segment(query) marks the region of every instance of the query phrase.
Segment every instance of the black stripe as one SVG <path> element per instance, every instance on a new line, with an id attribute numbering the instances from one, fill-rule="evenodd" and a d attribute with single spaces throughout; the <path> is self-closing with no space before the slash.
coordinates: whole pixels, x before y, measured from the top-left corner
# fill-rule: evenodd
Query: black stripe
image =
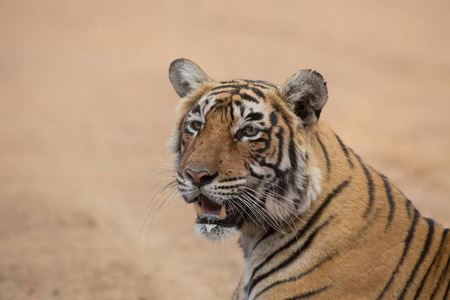
<path id="1" fill-rule="evenodd" d="M 339 143 L 341 148 L 344 153 L 351 168 L 354 168 L 354 165 L 349 155 L 348 149 L 346 147 L 343 143 L 342 141 L 336 133 L 334 133 Z"/>
<path id="2" fill-rule="evenodd" d="M 256 86 L 260 86 L 261 85 L 265 87 L 266 89 L 269 88 L 278 88 L 278 86 L 269 82 L 261 80 L 249 80 L 249 82 Z"/>
<path id="3" fill-rule="evenodd" d="M 243 100 L 248 100 L 246 101 L 258 103 L 260 102 L 255 98 L 245 93 L 240 93 L 240 95 Z"/>
<path id="4" fill-rule="evenodd" d="M 295 300 L 308 298 L 312 296 L 314 296 L 324 291 L 329 288 L 329 286 L 325 286 L 319 289 L 315 290 L 302 294 L 289 298 L 283 299 L 286 300 Z"/>
<path id="5" fill-rule="evenodd" d="M 260 282 L 271 275 L 288 266 L 299 257 L 300 254 L 303 253 L 312 242 L 320 230 L 328 225 L 336 216 L 332 216 L 320 225 L 314 229 L 314 231 L 310 234 L 305 242 L 285 260 L 277 266 L 270 270 L 262 274 L 251 281 L 248 287 L 248 295 L 250 295 L 254 287 Z"/>
<path id="6" fill-rule="evenodd" d="M 249 113 L 245 118 L 246 120 L 257 121 L 258 121 L 263 119 L 263 114 L 260 112 L 251 112 L 253 113 Z"/>
<path id="7" fill-rule="evenodd" d="M 325 208 L 333 198 L 337 196 L 349 183 L 349 180 L 346 180 L 343 182 L 329 194 L 321 205 L 309 219 L 303 228 L 297 231 L 296 235 L 288 241 L 282 246 L 280 247 L 271 254 L 253 270 L 252 274 L 249 279 L 252 279 L 256 273 L 262 266 L 268 262 L 279 253 L 289 247 L 299 239 L 304 233 L 308 231 L 310 227 L 314 225 L 315 222 L 319 219 L 323 212 Z M 259 242 L 267 237 L 269 233 L 268 233 Z"/>
<path id="8" fill-rule="evenodd" d="M 444 249 L 443 245 L 445 240 L 446 234 L 447 233 L 449 229 L 445 229 L 442 233 L 442 238 L 440 244 L 440 245 L 437 250 L 433 260 L 430 265 L 418 289 L 414 298 L 414 299 L 418 299 L 423 288 L 425 282 L 428 278 L 429 273 L 432 268 L 436 262 L 437 259 L 441 253 L 441 251 L 444 251 Z"/>
<path id="9" fill-rule="evenodd" d="M 253 151 L 255 151 L 258 153 L 262 153 L 266 151 L 270 146 L 270 143 L 271 139 L 269 135 L 269 138 L 265 138 L 261 137 L 255 140 L 251 140 L 252 143 L 264 143 L 264 147 Z M 245 133 L 241 129 L 235 136 L 236 138 L 241 139 L 245 137 Z M 262 157 L 263 156 L 257 155 L 258 157 Z M 250 153 L 253 154 L 255 153 Z"/>
<path id="10" fill-rule="evenodd" d="M 425 243 L 418 260 L 407 282 L 404 287 L 399 299 L 404 299 L 404 297 L 407 291 L 409 286 L 413 281 L 416 275 L 418 268 L 419 268 L 428 252 L 432 242 L 434 231 L 434 221 L 430 219 L 426 218 L 425 219 L 428 225 L 428 230 L 427 237 Z"/>
<path id="11" fill-rule="evenodd" d="M 187 185 L 180 181 L 179 180 L 177 177 L 177 184 L 180 186 L 187 187 Z M 182 177 L 178 171 L 178 177 L 183 178 L 183 175 Z"/>
<path id="12" fill-rule="evenodd" d="M 449 271 L 450 271 L 449 266 L 450 268 L 450 252 L 449 254 L 449 258 L 448 256 L 446 265 L 442 271 L 442 273 L 440 275 L 434 290 L 430 298 L 430 299 L 434 298 L 434 297 L 440 286 L 441 282 L 445 277 L 446 272 Z"/>
<path id="13" fill-rule="evenodd" d="M 348 180 L 345 180 L 337 187 L 330 193 L 327 196 L 321 205 L 308 220 L 304 227 L 300 230 L 301 234 L 307 232 L 310 227 L 319 219 L 323 212 L 325 208 L 330 202 L 332 199 L 339 195 L 346 186 L 350 183 L 350 179 L 346 179 Z"/>
<path id="14" fill-rule="evenodd" d="M 415 230 L 419 216 L 418 210 L 414 210 L 414 218 L 406 236 L 404 242 L 405 245 L 400 259 L 395 269 L 392 273 L 390 278 L 384 288 L 380 294 L 377 299 L 381 299 L 390 286 L 401 265 L 402 265 L 405 258 L 409 250 L 411 241 L 414 235 Z"/>
<path id="15" fill-rule="evenodd" d="M 239 180 L 246 179 L 246 177 L 234 177 L 225 179 L 219 181 L 219 183 L 229 182 L 231 181 L 235 181 Z M 222 163 L 222 161 L 219 162 Z"/>
<path id="16" fill-rule="evenodd" d="M 198 104 L 197 104 L 192 108 L 191 113 L 194 114 L 200 114 L 200 110 L 201 106 Z"/>
<path id="17" fill-rule="evenodd" d="M 277 173 L 278 169 L 279 171 L 278 167 L 281 162 L 283 158 L 284 140 L 284 129 L 282 128 L 280 128 L 278 133 L 276 133 L 276 137 L 278 138 L 278 155 L 277 160 L 274 166 L 273 167 Z M 266 148 L 268 149 L 270 146 L 270 141 L 269 141 Z M 291 145 L 293 140 L 292 138 L 292 135 L 290 135 L 291 139 Z M 294 159 L 294 160 L 296 164 L 295 156 Z M 282 178 L 284 177 L 279 177 Z"/>
<path id="18" fill-rule="evenodd" d="M 258 179 L 263 180 L 264 180 L 265 176 L 264 178 L 264 175 L 260 175 L 255 172 L 252 168 L 251 166 L 248 168 L 250 172 L 250 175 Z"/>
<path id="19" fill-rule="evenodd" d="M 406 202 L 406 207 L 407 213 L 409 220 L 411 217 L 411 212 L 413 205 L 412 207 L 412 202 L 408 199 L 405 196 Z"/>
<path id="20" fill-rule="evenodd" d="M 365 165 L 362 161 L 361 158 L 350 149 L 357 159 L 363 170 L 365 174 L 367 180 L 368 188 L 368 195 L 369 199 L 368 202 L 367 207 L 363 215 L 364 218 L 367 218 L 369 214 L 372 210 L 374 201 L 374 183 L 371 175 L 369 171 Z"/>
<path id="21" fill-rule="evenodd" d="M 229 95 L 230 93 L 230 97 L 231 96 L 239 93 L 234 90 L 225 90 L 221 91 L 217 91 L 213 92 L 212 91 L 208 93 L 208 96 L 215 96 L 228 93 Z M 220 100 L 220 99 L 215 98 L 216 102 Z"/>
<path id="22" fill-rule="evenodd" d="M 231 121 L 234 122 L 234 106 L 232 102 L 229 102 L 226 107 L 227 111 L 227 113 L 231 114 L 230 115 Z"/>
<path id="23" fill-rule="evenodd" d="M 278 117 L 276 112 L 272 112 L 270 116 L 270 121 L 272 126 L 273 126 L 277 125 L 278 121 Z"/>
<path id="24" fill-rule="evenodd" d="M 450 281 L 447 285 L 446 293 L 445 294 L 443 298 L 444 299 L 449 299 L 447 297 L 449 293 L 450 289 Z"/>
<path id="25" fill-rule="evenodd" d="M 265 99 L 265 96 L 263 92 L 257 88 L 254 87 L 250 87 L 251 91 L 260 98 L 263 99 Z"/>
<path id="26" fill-rule="evenodd" d="M 335 219 L 336 215 L 331 215 L 329 219 L 328 219 L 323 223 L 316 228 L 310 235 L 307 240 L 303 245 L 301 248 L 302 251 L 304 251 L 309 247 L 319 230 L 326 226 L 332 221 Z M 300 254 L 300 249 L 298 254 Z"/>
<path id="27" fill-rule="evenodd" d="M 318 263 L 313 266 L 309 269 L 295 276 L 282 280 L 276 281 L 265 288 L 256 294 L 253 298 L 253 300 L 254 300 L 264 293 L 268 290 L 280 284 L 282 284 L 290 282 L 299 280 L 302 277 L 307 275 L 312 272 L 326 262 L 332 260 L 336 255 L 337 257 L 337 253 L 335 253 L 335 254 L 327 256 Z"/>
<path id="28" fill-rule="evenodd" d="M 240 106 L 240 113 L 241 117 L 243 117 L 245 110 L 245 106 L 241 105 L 243 106 Z"/>
<path id="29" fill-rule="evenodd" d="M 389 228 L 391 223 L 392 222 L 395 210 L 395 202 L 393 201 L 392 190 L 392 189 L 389 182 L 385 176 L 381 174 L 379 174 L 383 181 L 386 194 L 389 204 L 389 211 L 388 220 L 385 229 Z"/>
<path id="30" fill-rule="evenodd" d="M 245 87 L 252 86 L 259 87 L 265 89 L 279 88 L 278 87 L 278 86 L 269 82 L 260 80 L 256 80 L 238 79 L 239 80 L 223 81 L 219 82 L 220 85 L 215 87 L 215 89 L 223 87 L 231 87 L 236 86 Z"/>
<path id="31" fill-rule="evenodd" d="M 263 89 L 267 90 L 275 88 L 278 88 L 275 86 L 269 86 L 261 84 L 255 82 L 251 84 L 253 85 L 252 86 Z"/>
<path id="32" fill-rule="evenodd" d="M 316 132 L 316 137 L 321 147 L 324 154 L 326 160 L 327 176 L 330 174 L 330 161 L 328 153 L 324 145 L 320 139 L 319 136 L 318 132 Z"/>
<path id="33" fill-rule="evenodd" d="M 230 84 L 220 85 L 215 87 L 211 89 L 211 91 L 215 91 L 217 92 L 218 90 L 230 88 L 231 89 L 241 89 L 247 86 L 238 82 L 239 83 L 234 84 Z"/>
<path id="34" fill-rule="evenodd" d="M 290 140 L 288 152 L 289 152 L 289 157 L 291 165 L 291 169 L 293 173 L 296 173 L 297 171 L 298 165 L 297 158 L 298 158 L 294 141 L 293 134 L 291 130 L 289 130 L 289 134 Z M 295 184 L 293 181 L 292 183 L 293 187 Z M 292 175 L 292 179 L 294 178 Z M 278 150 L 281 151 L 281 150 L 282 149 Z"/>
<path id="35" fill-rule="evenodd" d="M 220 81 L 219 83 L 220 85 L 235 84 L 240 84 L 242 83 L 241 80 L 231 80 L 227 81 Z"/>
<path id="36" fill-rule="evenodd" d="M 433 260 L 428 268 L 427 272 L 423 278 L 418 289 L 417 288 L 416 294 L 413 299 L 417 299 L 419 297 L 426 280 L 428 279 L 428 275 L 436 262 L 437 259 L 441 253 L 441 251 L 444 251 L 444 247 L 443 247 L 445 239 L 445 237 L 449 229 L 447 228 L 443 231 L 442 232 L 442 236 L 441 243 L 438 248 L 435 255 Z"/>

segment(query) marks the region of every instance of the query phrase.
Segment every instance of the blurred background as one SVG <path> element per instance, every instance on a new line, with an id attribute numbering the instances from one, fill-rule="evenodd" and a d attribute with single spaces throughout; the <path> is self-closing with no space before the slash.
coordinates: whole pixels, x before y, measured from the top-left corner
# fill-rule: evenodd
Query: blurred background
<path id="1" fill-rule="evenodd" d="M 165 146 L 175 120 L 175 109 L 178 99 L 168 80 L 168 67 L 172 60 L 182 57 L 191 58 L 216 80 L 237 78 L 260 79 L 280 84 L 299 69 L 312 68 L 319 71 L 328 83 L 330 97 L 322 116 L 348 145 L 400 187 L 424 215 L 450 227 L 450 1 L 412 1 L 395 3 L 391 1 L 209 1 L 205 0 L 171 1 L 18 1 L 0 0 L 0 299 L 230 299 L 241 273 L 241 254 L 235 240 L 222 244 L 215 244 L 198 239 L 191 228 L 195 218 L 192 208 L 179 201 L 156 213 L 159 202 L 150 201 L 161 187 L 157 180 L 171 175 L 160 171 L 170 169 L 172 158 Z"/>

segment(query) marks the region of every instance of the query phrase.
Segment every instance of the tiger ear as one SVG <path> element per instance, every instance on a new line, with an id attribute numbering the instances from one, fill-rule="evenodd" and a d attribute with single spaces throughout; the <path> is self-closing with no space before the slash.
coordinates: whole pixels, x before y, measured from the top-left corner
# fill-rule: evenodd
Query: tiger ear
<path id="1" fill-rule="evenodd" d="M 213 81 L 198 65 L 191 61 L 187 59 L 177 59 L 171 63 L 169 70 L 169 78 L 175 90 L 179 96 L 183 98 L 191 93 L 207 82 L 211 82 Z"/>
<path id="2" fill-rule="evenodd" d="M 303 122 L 305 126 L 310 126 L 315 124 L 319 118 L 322 109 L 328 98 L 328 93 L 326 83 L 321 75 L 315 71 L 307 70 L 301 70 L 289 78 L 283 85 L 280 90 L 283 97 L 291 107 L 293 111 Z"/>

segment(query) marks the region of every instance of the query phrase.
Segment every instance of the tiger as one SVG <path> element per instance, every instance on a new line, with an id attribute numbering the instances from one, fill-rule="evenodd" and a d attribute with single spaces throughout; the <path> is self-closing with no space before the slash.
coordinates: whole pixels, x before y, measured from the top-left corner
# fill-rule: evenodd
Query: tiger
<path id="1" fill-rule="evenodd" d="M 320 118 L 321 112 L 328 99 L 327 84 L 318 72 L 307 69 L 295 73 L 281 86 L 264 81 L 240 79 L 216 82 L 195 63 L 187 59 L 177 59 L 170 64 L 169 80 L 180 99 L 177 120 L 168 143 L 169 150 L 175 155 L 176 186 L 185 202 L 194 206 L 197 215 L 194 227 L 197 234 L 209 240 L 223 241 L 239 233 L 238 241 L 243 254 L 243 273 L 232 300 L 250 299 L 450 299 L 450 231 L 431 219 L 423 217 L 404 194 L 383 175 L 368 165 Z"/>

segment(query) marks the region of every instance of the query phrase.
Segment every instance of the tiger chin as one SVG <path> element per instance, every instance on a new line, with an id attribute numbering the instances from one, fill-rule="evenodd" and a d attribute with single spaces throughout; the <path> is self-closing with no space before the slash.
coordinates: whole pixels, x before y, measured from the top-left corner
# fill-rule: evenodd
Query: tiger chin
<path id="1" fill-rule="evenodd" d="M 178 119 L 169 142 L 169 148 L 176 155 L 175 166 L 178 190 L 186 202 L 193 206 L 197 214 L 194 227 L 198 235 L 211 240 L 225 240 L 238 233 L 243 254 L 243 275 L 232 299 L 300 299 L 305 298 L 328 299 L 448 299 L 450 286 L 450 236 L 447 229 L 430 219 L 422 217 L 412 204 L 386 177 L 369 166 L 319 118 L 328 97 L 326 83 L 320 74 L 311 70 L 301 70 L 290 77 L 280 86 L 264 81 L 240 79 L 216 82 L 189 59 L 177 59 L 169 67 L 169 78 L 176 92 L 181 98 L 178 108 Z"/>

